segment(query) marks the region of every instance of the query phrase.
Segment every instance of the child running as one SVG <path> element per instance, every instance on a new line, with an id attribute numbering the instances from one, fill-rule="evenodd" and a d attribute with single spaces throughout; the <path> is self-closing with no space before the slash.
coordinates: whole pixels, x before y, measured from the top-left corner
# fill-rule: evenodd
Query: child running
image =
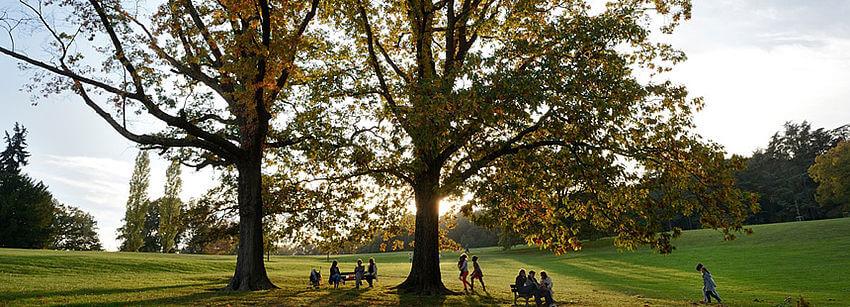
<path id="1" fill-rule="evenodd" d="M 474 256 L 472 257 L 473 267 L 473 271 L 471 275 L 471 280 L 470 287 L 474 292 L 474 282 L 476 278 L 480 281 L 482 288 L 485 292 L 487 292 L 486 287 L 483 281 L 483 273 L 478 262 L 478 256 Z"/>

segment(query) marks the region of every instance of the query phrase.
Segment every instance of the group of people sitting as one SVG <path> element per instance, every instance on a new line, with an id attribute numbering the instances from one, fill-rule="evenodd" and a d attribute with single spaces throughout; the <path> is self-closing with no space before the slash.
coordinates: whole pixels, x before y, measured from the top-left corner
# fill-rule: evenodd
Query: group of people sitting
<path id="1" fill-rule="evenodd" d="M 553 284 L 552 280 L 545 271 L 540 271 L 540 282 L 536 277 L 536 272 L 530 271 L 527 275 L 525 269 L 520 269 L 519 273 L 515 280 L 515 285 L 517 293 L 525 297 L 534 297 L 537 305 L 542 305 L 545 299 L 545 306 L 554 306 L 553 293 Z M 482 288 L 486 293 L 486 288 L 483 279 L 483 272 L 478 261 L 480 257 L 476 256 L 471 257 L 473 269 L 471 275 L 471 281 L 466 280 L 470 275 L 469 270 L 468 255 L 464 253 L 460 255 L 457 265 L 459 272 L 459 280 L 463 283 L 465 292 L 474 291 L 474 284 L 476 279 L 478 279 Z"/>
<path id="2" fill-rule="evenodd" d="M 328 283 L 334 286 L 334 288 L 338 288 L 340 283 L 344 284 L 346 280 L 355 280 L 355 287 L 359 289 L 362 284 L 362 280 L 366 280 L 369 288 L 373 288 L 373 281 L 376 280 L 378 275 L 377 268 L 374 258 L 370 258 L 369 261 L 368 267 L 364 266 L 362 260 L 358 259 L 353 272 L 345 273 L 341 272 L 336 259 L 332 263 Z M 318 287 L 322 275 L 315 269 L 313 269 L 310 276 L 310 282 L 313 287 Z"/>
<path id="3" fill-rule="evenodd" d="M 545 299 L 545 306 L 554 306 L 553 293 L 553 282 L 549 275 L 544 271 L 540 271 L 540 281 L 538 282 L 535 271 L 529 271 L 527 275 L 525 269 L 520 269 L 515 281 L 516 290 L 518 294 L 528 296 L 533 296 L 537 305 L 540 306 Z"/>

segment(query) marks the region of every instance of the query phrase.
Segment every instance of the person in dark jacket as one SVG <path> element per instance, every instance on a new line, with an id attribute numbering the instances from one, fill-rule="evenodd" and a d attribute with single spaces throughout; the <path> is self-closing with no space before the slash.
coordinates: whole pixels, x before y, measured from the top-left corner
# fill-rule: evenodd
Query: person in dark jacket
<path id="1" fill-rule="evenodd" d="M 341 276 L 340 271 L 338 267 L 338 263 L 335 259 L 332 263 L 330 270 L 329 284 L 333 284 L 334 288 L 338 288 L 338 286 L 341 281 Z"/>
<path id="2" fill-rule="evenodd" d="M 319 271 L 317 269 L 313 268 L 311 271 L 310 276 L 310 283 L 313 288 L 318 288 L 321 279 L 321 275 Z"/>
<path id="3" fill-rule="evenodd" d="M 515 279 L 515 285 L 518 287 L 523 287 L 527 279 L 526 271 L 522 268 L 519 271 L 519 272 Z"/>
<path id="4" fill-rule="evenodd" d="M 515 284 L 514 284 L 519 294 L 520 293 L 525 293 L 525 286 L 527 279 L 526 271 L 525 270 L 521 268 L 518 274 L 515 279 Z"/>
<path id="5" fill-rule="evenodd" d="M 523 292 L 528 293 L 537 293 L 539 288 L 539 284 L 535 277 L 536 273 L 534 270 L 528 272 L 528 276 L 524 285 L 524 289 Z"/>
<path id="6" fill-rule="evenodd" d="M 373 287 L 373 280 L 377 279 L 377 267 L 374 258 L 370 258 L 366 273 L 364 276 L 369 285 L 369 289 Z"/>

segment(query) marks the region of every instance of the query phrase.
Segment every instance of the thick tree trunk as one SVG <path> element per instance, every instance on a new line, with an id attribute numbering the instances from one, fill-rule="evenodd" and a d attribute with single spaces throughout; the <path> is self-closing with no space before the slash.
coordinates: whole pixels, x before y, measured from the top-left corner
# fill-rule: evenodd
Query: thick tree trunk
<path id="1" fill-rule="evenodd" d="M 252 159 L 248 161 L 236 164 L 239 173 L 238 180 L 239 233 L 240 237 L 237 254 L 237 263 L 235 272 L 226 289 L 234 291 L 250 291 L 276 288 L 268 278 L 264 264 L 262 220 L 263 214 L 262 189 L 261 159 Z"/>
<path id="2" fill-rule="evenodd" d="M 417 212 L 415 221 L 414 250 L 412 268 L 406 280 L 395 288 L 402 291 L 424 295 L 438 295 L 455 293 L 446 288 L 442 282 L 439 259 L 439 170 L 422 176 L 417 176 L 417 183 L 414 189 Z"/>

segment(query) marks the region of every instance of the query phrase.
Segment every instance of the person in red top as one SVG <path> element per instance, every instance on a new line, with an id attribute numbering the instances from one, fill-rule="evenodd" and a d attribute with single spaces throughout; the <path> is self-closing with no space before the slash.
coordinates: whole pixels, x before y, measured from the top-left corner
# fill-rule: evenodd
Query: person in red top
<path id="1" fill-rule="evenodd" d="M 486 287 L 483 281 L 483 273 L 478 262 L 478 256 L 474 256 L 472 257 L 473 267 L 473 271 L 471 275 L 471 283 L 470 287 L 474 292 L 474 281 L 476 278 L 480 281 L 482 288 L 485 292 L 487 292 Z"/>

